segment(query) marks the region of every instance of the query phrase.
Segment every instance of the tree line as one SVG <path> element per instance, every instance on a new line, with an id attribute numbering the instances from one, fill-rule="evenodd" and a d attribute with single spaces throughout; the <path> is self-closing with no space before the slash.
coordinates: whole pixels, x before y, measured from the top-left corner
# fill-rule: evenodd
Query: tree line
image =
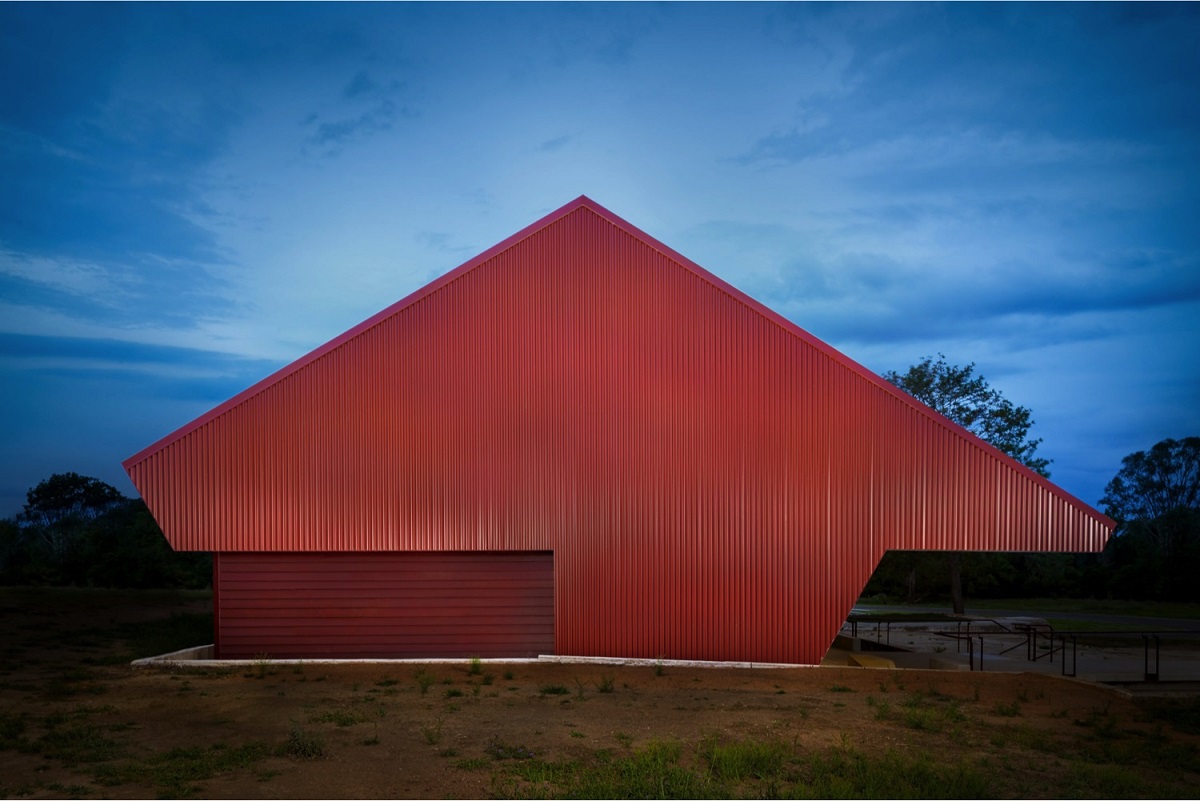
<path id="1" fill-rule="evenodd" d="M 211 554 L 175 552 L 169 545 L 144 502 L 124 497 L 117 489 L 97 479 L 72 473 L 55 474 L 28 491 L 22 513 L 0 522 L 0 585 L 90 586 L 124 588 L 205 588 L 211 584 Z"/>

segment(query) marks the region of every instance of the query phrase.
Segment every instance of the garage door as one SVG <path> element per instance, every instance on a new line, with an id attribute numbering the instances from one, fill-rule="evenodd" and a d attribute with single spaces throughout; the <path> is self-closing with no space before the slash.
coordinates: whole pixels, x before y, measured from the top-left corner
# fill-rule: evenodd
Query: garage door
<path id="1" fill-rule="evenodd" d="M 392 552 L 380 553 L 215 553 L 214 594 L 217 658 L 338 658 L 527 657 L 554 652 L 553 603 L 553 555 L 549 552 Z"/>

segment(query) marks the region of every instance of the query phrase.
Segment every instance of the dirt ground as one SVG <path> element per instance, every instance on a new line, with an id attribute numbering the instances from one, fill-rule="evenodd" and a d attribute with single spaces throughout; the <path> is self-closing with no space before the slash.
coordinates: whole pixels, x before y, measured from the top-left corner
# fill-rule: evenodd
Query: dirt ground
<path id="1" fill-rule="evenodd" d="M 865 755 L 899 754 L 985 773 L 994 797 L 1197 795 L 1198 733 L 1161 712 L 1100 686 L 1044 675 L 849 668 L 746 669 L 493 663 L 441 665 L 283 665 L 262 661 L 231 670 L 135 669 L 123 661 L 135 626 L 176 613 L 205 611 L 206 599 L 155 601 L 131 594 L 113 597 L 73 593 L 60 602 L 0 589 L 4 642 L 0 686 L 0 796 L 141 798 L 191 795 L 215 798 L 449 798 L 557 794 L 556 786 L 513 779 L 510 767 L 525 757 L 556 764 L 634 754 L 656 742 L 680 743 L 685 764 L 700 764 L 696 753 L 703 740 L 783 742 L 794 755 L 852 749 Z M 1149 765 L 1146 753 L 1166 756 Z"/>

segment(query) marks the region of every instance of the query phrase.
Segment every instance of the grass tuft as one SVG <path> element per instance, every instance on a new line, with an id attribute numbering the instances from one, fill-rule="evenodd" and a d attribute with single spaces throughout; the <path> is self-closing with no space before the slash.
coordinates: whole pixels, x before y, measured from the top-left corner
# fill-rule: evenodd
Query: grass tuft
<path id="1" fill-rule="evenodd" d="M 324 739 L 319 733 L 309 732 L 297 726 L 292 726 L 287 739 L 280 750 L 283 755 L 300 760 L 315 760 L 327 756 Z"/>
<path id="2" fill-rule="evenodd" d="M 748 739 L 722 743 L 714 736 L 700 742 L 699 753 L 708 764 L 714 775 L 721 779 L 738 782 L 747 779 L 774 779 L 780 776 L 791 749 L 779 740 L 759 741 Z"/>

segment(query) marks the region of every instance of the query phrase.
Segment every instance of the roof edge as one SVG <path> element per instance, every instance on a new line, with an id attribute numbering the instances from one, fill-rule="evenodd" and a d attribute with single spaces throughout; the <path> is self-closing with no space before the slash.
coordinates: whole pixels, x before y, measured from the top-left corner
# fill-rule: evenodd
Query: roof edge
<path id="1" fill-rule="evenodd" d="M 586 196 L 580 195 L 427 284 L 259 381 L 188 423 L 163 437 L 124 460 L 122 466 L 126 472 L 158 451 L 181 439 L 210 421 L 352 340 L 393 315 L 414 304 L 504 251 L 577 210 L 585 208 L 663 255 L 738 302 L 746 306 L 907 405 L 914 410 L 964 436 L 970 443 L 1014 465 L 1020 473 L 1113 530 L 1117 523 L 1093 507 L 952 420 L 937 412 L 874 372 L 785 317 Z"/>
<path id="2" fill-rule="evenodd" d="M 493 257 L 581 207 L 605 211 L 583 194 L 555 210 L 383 309 L 339 335 L 289 363 L 186 424 L 159 439 L 121 462 L 126 472 L 158 451 L 181 439 L 227 411 L 293 374 L 330 352 L 340 347 L 400 311 L 417 302 Z"/>
<path id="3" fill-rule="evenodd" d="M 945 425 L 985 451 L 1011 463 L 1025 476 L 1109 528 L 1110 532 L 1116 529 L 1116 522 L 1079 498 L 951 419 L 941 414 L 857 361 L 822 340 L 796 323 L 722 279 L 703 267 L 586 197 L 582 196 L 576 200 L 611 223 L 625 230 L 735 300 L 747 306 L 840 364 L 866 379 L 918 412 L 940 424 Z"/>

